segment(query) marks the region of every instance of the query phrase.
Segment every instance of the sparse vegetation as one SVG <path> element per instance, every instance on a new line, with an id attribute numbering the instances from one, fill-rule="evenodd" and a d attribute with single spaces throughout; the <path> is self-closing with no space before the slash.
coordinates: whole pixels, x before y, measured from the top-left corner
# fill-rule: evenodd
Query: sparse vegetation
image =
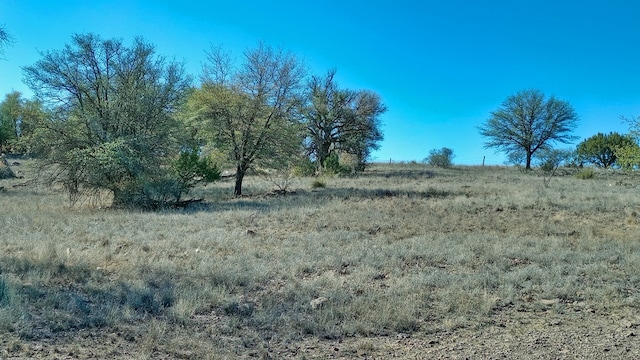
<path id="1" fill-rule="evenodd" d="M 264 356 L 312 358 L 397 355 L 401 357 L 425 357 L 425 351 L 446 351 L 449 341 L 507 330 L 514 342 L 538 331 L 545 336 L 599 326 L 600 332 L 591 332 L 591 340 L 600 341 L 602 333 L 611 334 L 628 349 L 625 355 L 638 356 L 640 348 L 624 335 L 640 325 L 639 311 L 640 265 L 638 177 L 633 174 L 606 172 L 587 182 L 571 176 L 557 177 L 553 187 L 544 187 L 536 176 L 507 167 L 479 167 L 433 168 L 421 164 L 377 165 L 356 177 L 336 177 L 323 191 L 311 191 L 316 178 L 299 179 L 294 196 L 266 197 L 273 185 L 257 177 L 247 177 L 244 198 L 236 199 L 228 192 L 232 179 L 192 190 L 194 195 L 209 200 L 186 209 L 147 213 L 89 206 L 69 208 L 63 196 L 44 187 L 23 187 L 19 179 L 1 180 L 7 191 L 1 195 L 0 240 L 0 348 L 9 357 L 46 357 L 56 351 L 72 352 L 79 357 L 111 357 L 212 358 Z M 23 162 L 16 169 L 28 174 L 30 164 Z M 421 346 L 401 346 L 406 340 Z M 494 347 L 510 346 L 502 341 Z"/>

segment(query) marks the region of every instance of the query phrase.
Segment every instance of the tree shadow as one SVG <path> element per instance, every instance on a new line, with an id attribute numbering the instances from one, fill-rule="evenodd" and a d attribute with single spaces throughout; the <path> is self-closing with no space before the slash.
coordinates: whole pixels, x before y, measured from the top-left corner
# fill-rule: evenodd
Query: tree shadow
<path id="1" fill-rule="evenodd" d="M 353 177 L 360 178 L 372 178 L 376 177 L 381 178 L 390 178 L 413 179 L 426 179 L 435 177 L 436 175 L 434 171 L 426 169 L 395 169 L 391 170 L 383 169 L 371 169 L 355 175 Z"/>
<path id="2" fill-rule="evenodd" d="M 109 279 L 109 275 L 102 270 L 85 264 L 70 265 L 53 253 L 44 259 L 38 260 L 6 256 L 0 257 L 0 311 L 3 315 L 0 322 L 0 336 L 4 333 L 14 333 L 24 340 L 37 341 L 85 329 L 100 328 L 115 325 L 123 321 L 141 320 L 162 315 L 176 303 L 175 287 L 165 274 L 146 272 L 143 279 L 142 285 L 121 281 L 114 283 Z"/>
<path id="3" fill-rule="evenodd" d="M 320 205 L 337 199 L 345 201 L 349 200 L 402 199 L 432 199 L 460 195 L 464 195 L 464 192 L 454 192 L 431 188 L 417 191 L 386 188 L 378 188 L 330 187 L 307 190 L 302 189 L 286 193 L 273 193 L 258 195 L 252 198 L 247 198 L 222 201 L 205 201 L 195 204 L 184 209 L 176 210 L 187 214 L 199 212 L 221 212 L 238 210 L 263 211 L 275 210 L 284 208 L 307 207 L 311 204 Z"/>

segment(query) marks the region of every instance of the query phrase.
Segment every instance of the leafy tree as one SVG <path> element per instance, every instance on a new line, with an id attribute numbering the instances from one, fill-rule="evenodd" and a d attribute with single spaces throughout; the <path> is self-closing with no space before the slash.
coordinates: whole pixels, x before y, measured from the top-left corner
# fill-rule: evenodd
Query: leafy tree
<path id="1" fill-rule="evenodd" d="M 296 110 L 300 101 L 300 85 L 305 72 L 301 64 L 292 54 L 280 50 L 276 50 L 261 43 L 254 49 L 245 51 L 243 62 L 236 67 L 230 56 L 218 47 L 212 47 L 208 54 L 208 61 L 204 66 L 201 87 L 193 91 L 188 100 L 188 116 L 192 131 L 196 137 L 207 140 L 218 150 L 229 155 L 231 162 L 236 170 L 235 177 L 234 196 L 241 196 L 243 179 L 249 170 L 256 167 L 271 168 L 285 166 L 301 156 L 301 131 Z"/>
<path id="2" fill-rule="evenodd" d="M 615 146 L 613 149 L 614 154 L 617 158 L 616 162 L 623 170 L 630 171 L 636 169 L 640 167 L 640 147 L 637 143 L 633 142 L 633 143 L 626 144 L 619 146 Z"/>
<path id="3" fill-rule="evenodd" d="M 632 118 L 621 117 L 622 121 L 629 125 L 630 129 L 628 136 L 631 141 L 630 143 L 614 146 L 613 151 L 617 159 L 616 163 L 625 170 L 629 171 L 635 169 L 640 168 L 640 147 L 637 142 L 640 141 L 640 117 Z"/>
<path id="4" fill-rule="evenodd" d="M 452 161 L 455 156 L 453 150 L 444 146 L 443 148 L 439 149 L 434 149 L 429 152 L 429 156 L 423 160 L 428 164 L 433 166 L 444 167 L 452 167 Z"/>
<path id="5" fill-rule="evenodd" d="M 383 137 L 380 127 L 379 116 L 385 112 L 386 108 L 377 94 L 370 91 L 354 91 L 346 89 L 340 89 L 334 79 L 336 71 L 331 69 L 324 77 L 313 76 L 307 86 L 308 90 L 306 101 L 301 111 L 308 135 L 306 147 L 309 154 L 315 159 L 318 166 L 322 168 L 330 156 L 342 152 L 356 156 L 359 162 L 357 171 L 362 169 L 372 150 L 378 149 Z"/>
<path id="6" fill-rule="evenodd" d="M 0 151 L 9 152 L 26 152 L 27 146 L 25 139 L 32 133 L 34 124 L 45 116 L 45 111 L 43 108 L 42 103 L 36 100 L 25 100 L 20 92 L 15 91 L 6 95 L 4 100 L 0 104 Z"/>
<path id="7" fill-rule="evenodd" d="M 507 98 L 499 109 L 491 113 L 491 117 L 479 129 L 481 134 L 489 139 L 485 144 L 485 148 L 494 148 L 504 151 L 509 155 L 513 153 L 524 153 L 525 169 L 530 170 L 533 155 L 540 149 L 549 148 L 551 142 L 567 143 L 576 138 L 569 133 L 577 126 L 578 117 L 572 106 L 567 102 L 559 100 L 553 97 L 545 98 L 544 94 L 537 90 L 525 90 Z"/>
<path id="8" fill-rule="evenodd" d="M 608 134 L 599 133 L 581 142 L 577 147 L 577 154 L 581 160 L 595 165 L 602 168 L 608 168 L 613 165 L 616 164 L 617 158 L 614 151 L 615 148 L 623 147 L 634 144 L 634 140 L 629 136 L 622 135 L 616 132 L 612 132 Z"/>
<path id="9" fill-rule="evenodd" d="M 8 152 L 10 145 L 16 141 L 19 135 L 19 129 L 24 102 L 20 92 L 15 91 L 6 95 L 4 100 L 0 104 L 0 152 Z"/>
<path id="10" fill-rule="evenodd" d="M 44 52 L 40 61 L 23 69 L 26 82 L 34 92 L 51 110 L 51 115 L 35 124 L 31 138 L 32 151 L 42 156 L 44 166 L 51 167 L 51 181 L 62 183 L 73 202 L 84 193 L 104 189 L 112 191 L 115 205 L 129 205 L 151 208 L 179 200 L 185 186 L 172 167 L 187 139 L 180 139 L 184 131 L 174 116 L 181 105 L 190 82 L 180 64 L 167 61 L 156 54 L 153 46 L 138 38 L 128 47 L 119 40 L 104 40 L 93 34 L 73 35 L 72 42 L 61 50 Z"/>

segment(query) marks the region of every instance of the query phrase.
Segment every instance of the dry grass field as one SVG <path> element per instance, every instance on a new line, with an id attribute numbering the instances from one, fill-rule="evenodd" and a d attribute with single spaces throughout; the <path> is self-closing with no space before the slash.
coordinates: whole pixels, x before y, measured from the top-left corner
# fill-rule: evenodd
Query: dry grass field
<path id="1" fill-rule="evenodd" d="M 104 206 L 109 199 L 93 199 L 71 208 L 64 195 L 32 182 L 28 160 L 12 167 L 21 178 L 0 181 L 0 358 L 183 358 L 206 359 L 245 358 L 279 359 L 372 358 L 507 358 L 639 358 L 640 354 L 640 181 L 639 175 L 597 171 L 593 179 L 581 180 L 570 174 L 555 176 L 546 187 L 541 176 L 504 167 L 459 167 L 439 169 L 417 164 L 375 165 L 359 176 L 324 179 L 325 187 L 313 187 L 314 178 L 295 179 L 288 195 L 276 195 L 273 185 L 258 178 L 247 178 L 244 199 L 232 198 L 232 182 L 222 181 L 194 191 L 193 196 L 207 200 L 188 209 L 147 212 L 116 210 Z"/>

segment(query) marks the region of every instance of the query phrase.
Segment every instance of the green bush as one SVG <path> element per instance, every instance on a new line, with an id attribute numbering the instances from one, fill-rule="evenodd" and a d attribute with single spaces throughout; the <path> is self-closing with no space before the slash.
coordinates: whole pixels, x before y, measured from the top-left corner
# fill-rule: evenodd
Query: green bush
<path id="1" fill-rule="evenodd" d="M 324 171 L 330 174 L 340 175 L 344 175 L 352 173 L 352 168 L 348 166 L 341 164 L 339 158 L 337 154 L 330 154 L 324 162 Z"/>
<path id="2" fill-rule="evenodd" d="M 297 177 L 301 177 L 314 176 L 316 172 L 316 164 L 308 158 L 305 158 L 305 159 L 301 161 L 293 167 L 293 175 Z"/>
<path id="3" fill-rule="evenodd" d="M 453 150 L 449 148 L 444 147 L 441 149 L 434 149 L 429 152 L 429 156 L 423 161 L 432 166 L 443 167 L 447 168 L 452 166 L 452 161 L 455 156 Z"/>
<path id="4" fill-rule="evenodd" d="M 198 183 L 202 182 L 206 183 L 215 181 L 220 178 L 220 172 L 216 165 L 211 162 L 209 158 L 201 157 L 197 148 L 192 148 L 181 152 L 177 160 L 174 161 L 172 165 L 176 175 L 177 175 L 180 188 L 180 194 L 186 193 Z"/>
<path id="5" fill-rule="evenodd" d="M 594 178 L 595 173 L 593 169 L 591 168 L 584 168 L 579 172 L 575 174 L 575 177 L 583 180 L 590 179 Z"/>

